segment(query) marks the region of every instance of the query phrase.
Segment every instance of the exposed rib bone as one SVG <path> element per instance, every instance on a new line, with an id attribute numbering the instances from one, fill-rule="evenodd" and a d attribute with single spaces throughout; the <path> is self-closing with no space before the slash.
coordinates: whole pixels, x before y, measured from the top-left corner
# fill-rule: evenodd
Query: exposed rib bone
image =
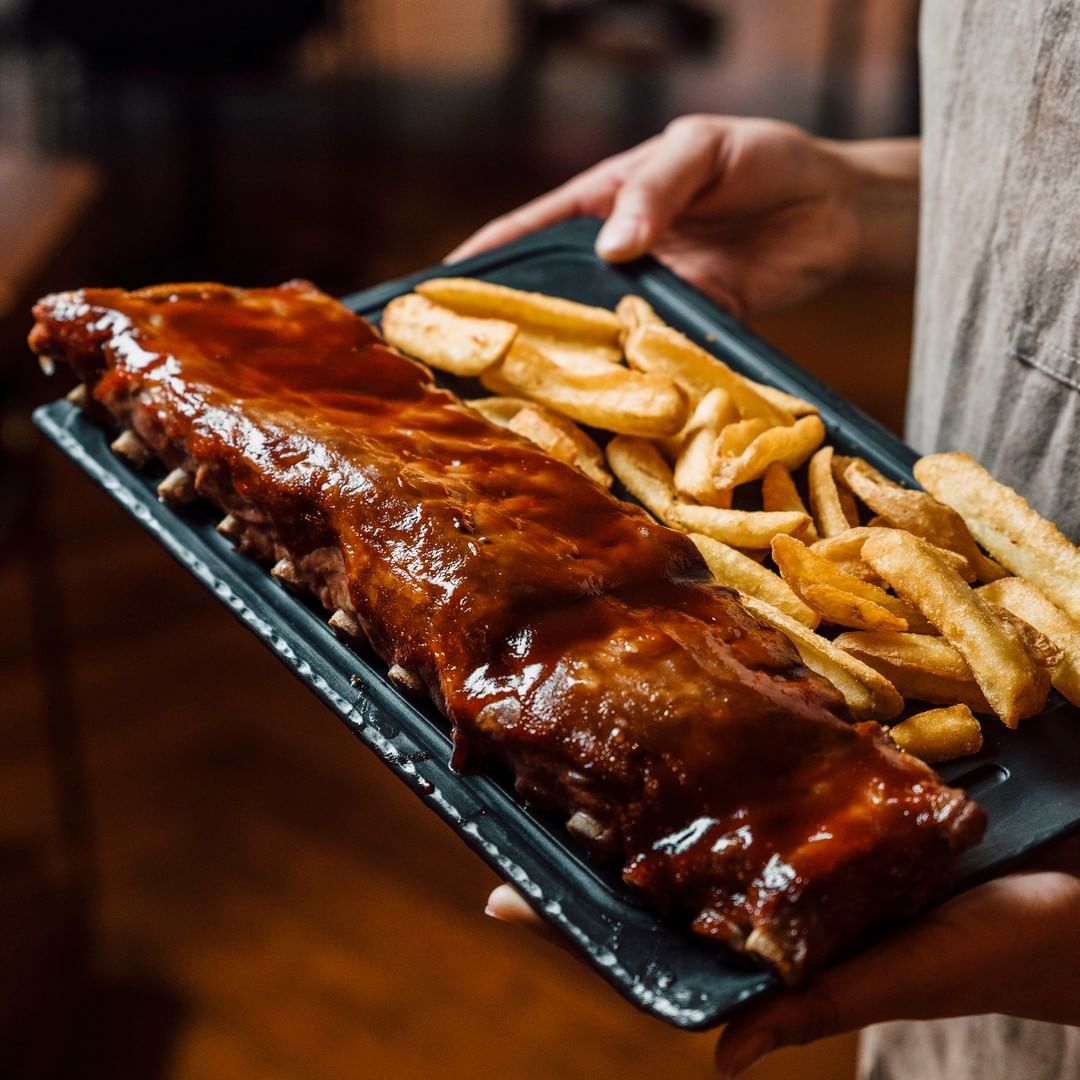
<path id="1" fill-rule="evenodd" d="M 237 539 L 242 535 L 244 530 L 243 523 L 231 514 L 227 514 L 216 526 L 216 531 L 221 535 L 231 539 Z"/>
<path id="2" fill-rule="evenodd" d="M 284 584 L 297 588 L 303 587 L 303 582 L 298 573 L 295 565 L 289 558 L 282 558 L 272 567 L 270 572 L 273 577 Z"/>
<path id="3" fill-rule="evenodd" d="M 175 468 L 159 484 L 157 488 L 158 498 L 171 505 L 183 505 L 191 502 L 196 496 L 195 486 L 191 473 L 182 468 Z"/>
<path id="4" fill-rule="evenodd" d="M 130 430 L 124 430 L 110 445 L 112 450 L 135 467 L 140 468 L 147 464 L 153 456 L 150 450 L 142 440 Z"/>
<path id="5" fill-rule="evenodd" d="M 37 356 L 40 370 L 47 376 L 51 376 L 55 373 L 56 367 L 56 361 L 54 357 L 42 354 Z"/>
<path id="6" fill-rule="evenodd" d="M 566 826 L 569 832 L 583 839 L 595 842 L 603 842 L 610 839 L 610 829 L 602 825 L 595 817 L 583 810 L 578 810 L 568 819 Z"/>
<path id="7" fill-rule="evenodd" d="M 85 384 L 79 383 L 68 392 L 66 396 L 66 400 L 80 408 L 85 408 L 88 401 L 88 392 Z"/>
<path id="8" fill-rule="evenodd" d="M 390 681 L 403 690 L 413 693 L 422 692 L 423 684 L 418 674 L 413 670 L 398 664 L 393 664 L 388 671 L 388 677 Z"/>
<path id="9" fill-rule="evenodd" d="M 357 621 L 343 609 L 339 608 L 329 617 L 328 624 L 334 629 L 349 636 L 357 636 L 359 632 Z"/>

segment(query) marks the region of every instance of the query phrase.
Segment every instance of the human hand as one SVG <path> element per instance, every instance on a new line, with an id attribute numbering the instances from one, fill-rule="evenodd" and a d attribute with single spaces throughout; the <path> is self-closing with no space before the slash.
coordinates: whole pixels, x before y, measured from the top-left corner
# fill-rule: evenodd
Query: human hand
<path id="1" fill-rule="evenodd" d="M 744 1012 L 725 1029 L 717 1045 L 716 1062 L 721 1075 L 735 1076 L 765 1054 L 784 1046 L 802 1044 L 889 1020 L 914 1020 L 997 1013 L 1072 1025 L 1080 1024 L 1080 981 L 1075 977 L 1080 960 L 1080 868 L 1076 846 L 1064 845 L 1041 864 L 1046 868 L 1015 873 L 989 882 L 956 897 L 923 915 L 917 922 L 862 953 L 827 970 L 799 991 L 781 993 Z M 492 892 L 486 912 L 494 917 L 552 934 L 516 892 L 505 884 Z"/>
<path id="2" fill-rule="evenodd" d="M 465 258 L 570 217 L 588 214 L 607 219 L 597 239 L 597 253 L 612 262 L 625 261 L 649 252 L 733 313 L 745 316 L 784 306 L 813 294 L 854 269 L 913 268 L 917 217 L 917 144 L 913 141 L 840 144 L 812 137 L 794 125 L 768 120 L 688 115 L 671 123 L 664 133 L 595 166 L 555 190 L 488 224 L 448 256 L 448 261 Z"/>

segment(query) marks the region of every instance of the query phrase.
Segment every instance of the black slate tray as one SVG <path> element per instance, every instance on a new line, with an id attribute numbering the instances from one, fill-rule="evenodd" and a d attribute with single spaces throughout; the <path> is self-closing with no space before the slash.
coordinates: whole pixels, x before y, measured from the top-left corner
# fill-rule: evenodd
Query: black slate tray
<path id="1" fill-rule="evenodd" d="M 450 770 L 448 724 L 433 708 L 408 701 L 387 681 L 383 662 L 340 642 L 325 623 L 326 613 L 284 591 L 262 568 L 238 554 L 214 529 L 216 519 L 205 507 L 179 517 L 156 499 L 158 474 L 137 473 L 108 449 L 108 436 L 63 399 L 36 411 L 36 425 L 113 497 L 343 719 L 357 737 L 439 814 L 483 860 L 521 891 L 537 911 L 579 948 L 588 962 L 626 998 L 645 1011 L 687 1030 L 711 1027 L 777 984 L 775 978 L 654 915 L 612 872 L 590 867 L 560 824 L 524 809 L 505 776 L 459 776 Z M 644 295 L 663 317 L 741 372 L 815 402 L 840 453 L 859 453 L 888 475 L 911 485 L 914 452 L 653 260 L 612 268 L 591 252 L 598 224 L 578 219 L 449 268 L 437 267 L 347 297 L 347 305 L 375 320 L 386 302 L 425 278 L 448 273 L 475 276 L 610 307 L 627 291 Z M 964 787 L 985 806 L 991 820 L 984 842 L 957 861 L 947 890 L 952 893 L 1011 868 L 1043 845 L 1080 829 L 1080 712 L 1055 696 L 1046 712 L 1012 733 L 985 722 L 986 746 L 979 755 L 941 768 L 946 780 Z"/>

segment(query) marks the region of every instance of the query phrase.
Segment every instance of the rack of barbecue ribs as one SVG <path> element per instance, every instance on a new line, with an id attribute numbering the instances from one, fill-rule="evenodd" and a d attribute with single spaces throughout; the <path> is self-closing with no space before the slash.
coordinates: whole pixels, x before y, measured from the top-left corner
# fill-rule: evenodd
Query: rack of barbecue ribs
<path id="1" fill-rule="evenodd" d="M 524 800 L 565 817 L 567 828 L 596 858 L 621 861 L 623 877 L 660 910 L 797 981 L 885 917 L 915 913 L 939 886 L 952 855 L 980 839 L 984 812 L 920 762 L 893 749 L 876 723 L 852 724 L 837 691 L 802 665 L 787 639 L 743 610 L 732 591 L 714 584 L 693 544 L 513 433 L 494 426 L 435 383 L 428 369 L 388 348 L 370 324 L 303 281 L 274 288 L 240 290 L 210 283 L 135 290 L 90 289 L 47 297 L 37 305 L 30 346 L 42 358 L 68 364 L 81 382 L 84 408 L 120 431 L 113 448 L 135 461 L 158 458 L 170 469 L 158 492 L 173 505 L 206 498 L 225 514 L 219 529 L 286 583 L 314 593 L 339 631 L 369 642 L 404 691 L 428 694 L 452 724 L 455 768 L 508 765 Z"/>

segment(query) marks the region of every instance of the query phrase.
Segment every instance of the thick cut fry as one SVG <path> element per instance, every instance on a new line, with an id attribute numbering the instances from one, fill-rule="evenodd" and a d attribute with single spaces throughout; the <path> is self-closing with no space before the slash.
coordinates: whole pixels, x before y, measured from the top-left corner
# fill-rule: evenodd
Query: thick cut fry
<path id="1" fill-rule="evenodd" d="M 596 443 L 570 420 L 536 405 L 528 404 L 512 417 L 507 425 L 509 429 L 514 431 L 540 446 L 559 459 L 575 466 L 603 487 L 610 487 L 613 480 L 604 465 L 604 455 Z"/>
<path id="2" fill-rule="evenodd" d="M 771 404 L 746 380 L 717 358 L 700 348 L 679 332 L 662 325 L 644 324 L 630 335 L 626 343 L 626 356 L 630 366 L 640 371 L 666 375 L 676 381 L 693 401 L 697 401 L 713 388 L 720 387 L 729 391 L 743 417 L 755 416 L 766 420 L 770 426 L 789 425 L 795 420 L 790 413 Z"/>
<path id="3" fill-rule="evenodd" d="M 876 577 L 871 568 L 861 561 L 861 553 L 863 544 L 874 528 L 889 527 L 880 523 L 856 527 L 830 537 L 819 540 L 813 544 L 814 552 L 841 566 L 849 572 L 866 580 L 866 574 Z M 935 553 L 960 574 L 967 583 L 975 580 L 975 574 L 968 560 L 956 552 L 935 546 Z M 851 569 L 856 564 L 861 565 L 862 569 Z"/>
<path id="4" fill-rule="evenodd" d="M 904 529 L 940 547 L 956 552 L 968 561 L 972 573 L 977 572 L 981 557 L 976 544 L 961 516 L 926 492 L 905 488 L 891 481 L 862 459 L 854 459 L 844 472 L 845 481 L 854 493 L 872 510 L 897 528 Z"/>
<path id="5" fill-rule="evenodd" d="M 894 685 L 904 698 L 912 698 L 930 703 L 947 705 L 963 703 L 979 714 L 993 712 L 975 681 L 968 664 L 956 649 L 943 638 L 909 633 L 849 632 L 835 637 L 834 644 L 877 670 Z"/>
<path id="6" fill-rule="evenodd" d="M 707 393 L 698 403 L 684 427 L 678 434 L 657 440 L 658 446 L 669 460 L 675 461 L 689 437 L 700 429 L 709 428 L 718 434 L 739 420 L 738 413 L 729 394 L 721 388 L 715 388 Z"/>
<path id="7" fill-rule="evenodd" d="M 631 495 L 640 501 L 653 515 L 662 520 L 666 518 L 676 497 L 671 468 L 653 444 L 645 439 L 617 435 L 609 441 L 606 448 L 606 456 L 611 470 Z"/>
<path id="8" fill-rule="evenodd" d="M 824 426 L 818 416 L 809 414 L 788 427 L 773 427 L 761 433 L 737 457 L 719 452 L 713 468 L 713 482 L 719 488 L 733 488 L 761 477 L 772 462 L 779 462 L 790 470 L 798 467 L 820 446 L 825 436 Z"/>
<path id="9" fill-rule="evenodd" d="M 515 342 L 504 361 L 497 367 L 486 372 L 481 380 L 486 387 L 499 394 L 523 396 L 588 425 L 624 434 L 646 436 L 669 435 L 681 430 L 687 414 L 686 400 L 676 384 L 665 377 L 645 374 L 612 365 L 611 372 L 585 374 L 566 370 L 524 342 Z"/>
<path id="10" fill-rule="evenodd" d="M 950 453 L 926 456 L 915 464 L 915 476 L 926 489 L 961 515 L 975 538 L 1004 568 L 1030 581 L 1073 620 L 1080 623 L 1080 552 L 1055 525 L 1040 515 L 1015 491 L 997 481 L 969 455 Z"/>
<path id="11" fill-rule="evenodd" d="M 790 471 L 783 463 L 776 461 L 769 465 L 762 478 L 761 496 L 763 509 L 767 511 L 794 511 L 808 514 L 807 509 L 796 487 Z M 805 529 L 796 536 L 805 543 L 810 544 L 818 540 L 818 533 L 811 519 Z"/>
<path id="12" fill-rule="evenodd" d="M 617 346 L 619 341 L 620 322 L 612 311 L 534 292 L 528 292 L 472 278 L 449 277 L 429 279 L 416 285 L 416 291 L 431 300 L 462 314 L 504 319 L 561 336 Z"/>
<path id="13" fill-rule="evenodd" d="M 958 704 L 951 707 L 926 711 L 912 716 L 891 728 L 889 733 L 894 743 L 901 749 L 930 764 L 946 761 L 976 753 L 982 748 L 983 739 L 980 724 L 966 705 Z"/>
<path id="14" fill-rule="evenodd" d="M 530 407 L 533 403 L 523 398 L 491 395 L 486 397 L 465 400 L 468 406 L 482 415 L 491 422 L 501 427 L 508 427 L 510 422 L 523 408 Z"/>
<path id="15" fill-rule="evenodd" d="M 713 451 L 718 435 L 714 429 L 702 428 L 688 435 L 675 463 L 674 480 L 677 490 L 704 505 L 720 507 L 730 507 L 732 499 L 732 489 L 718 487 L 713 480 Z"/>
<path id="16" fill-rule="evenodd" d="M 830 537 L 845 532 L 852 527 L 858 525 L 857 517 L 849 518 L 848 513 L 854 514 L 854 507 L 845 508 L 832 471 L 833 447 L 824 446 L 814 454 L 809 463 L 807 476 L 811 511 L 819 534 L 824 537 Z"/>
<path id="17" fill-rule="evenodd" d="M 977 590 L 979 594 L 1011 612 L 1047 637 L 1061 651 L 1061 659 L 1051 673 L 1052 684 L 1071 704 L 1080 705 L 1080 627 L 1042 593 L 1038 588 L 1022 578 L 1010 577 L 983 586 Z"/>
<path id="18" fill-rule="evenodd" d="M 872 668 L 837 647 L 833 643 L 773 606 L 754 597 L 745 596 L 742 603 L 748 610 L 786 635 L 795 647 L 805 665 L 832 683 L 844 698 L 852 714 L 858 719 L 872 719 L 884 722 L 895 718 L 903 711 L 903 700 L 891 683 Z"/>
<path id="19" fill-rule="evenodd" d="M 798 540 L 788 536 L 777 536 L 772 542 L 773 559 L 785 581 L 800 598 L 829 622 L 858 629 L 903 631 L 908 628 L 908 608 L 876 586 L 845 573 L 833 563 L 817 555 Z"/>
<path id="20" fill-rule="evenodd" d="M 699 534 L 691 534 L 690 538 L 698 548 L 717 582 L 737 590 L 742 594 L 756 597 L 772 605 L 791 617 L 813 629 L 819 622 L 818 615 L 799 599 L 781 577 L 760 565 L 752 558 L 723 543 Z"/>
<path id="21" fill-rule="evenodd" d="M 582 373 L 609 373 L 613 367 L 621 367 L 622 353 L 618 347 L 560 336 L 523 327 L 519 330 L 517 340 L 531 345 L 565 370 Z"/>
<path id="22" fill-rule="evenodd" d="M 1006 725 L 1015 728 L 1021 719 L 1036 714 L 1044 707 L 1049 685 L 1047 673 L 1037 665 L 1015 630 L 995 617 L 983 599 L 970 589 L 957 572 L 935 554 L 932 547 L 911 534 L 897 530 L 879 530 L 863 544 L 862 557 L 910 604 L 918 609 L 964 657 L 987 700 Z"/>
<path id="23" fill-rule="evenodd" d="M 412 292 L 389 301 L 384 310 L 381 323 L 383 335 L 391 345 L 437 369 L 462 376 L 476 376 L 499 363 L 507 353 L 518 332 L 516 325 L 511 322 L 493 318 L 476 318 L 460 315 Z"/>
<path id="24" fill-rule="evenodd" d="M 685 532 L 700 533 L 735 547 L 752 548 L 767 548 L 775 536 L 782 533 L 789 534 L 805 526 L 806 515 L 788 512 L 773 513 L 738 510 L 676 502 L 667 510 L 666 523 Z"/>
<path id="25" fill-rule="evenodd" d="M 624 344 L 630 335 L 639 327 L 645 324 L 663 326 L 665 324 L 648 302 L 642 297 L 632 294 L 627 294 L 616 304 L 615 313 L 621 327 L 620 338 Z"/>
<path id="26" fill-rule="evenodd" d="M 817 406 L 801 398 L 774 387 L 746 378 L 747 383 L 760 395 L 781 411 L 786 412 L 797 418 L 803 416 L 819 412 Z"/>

